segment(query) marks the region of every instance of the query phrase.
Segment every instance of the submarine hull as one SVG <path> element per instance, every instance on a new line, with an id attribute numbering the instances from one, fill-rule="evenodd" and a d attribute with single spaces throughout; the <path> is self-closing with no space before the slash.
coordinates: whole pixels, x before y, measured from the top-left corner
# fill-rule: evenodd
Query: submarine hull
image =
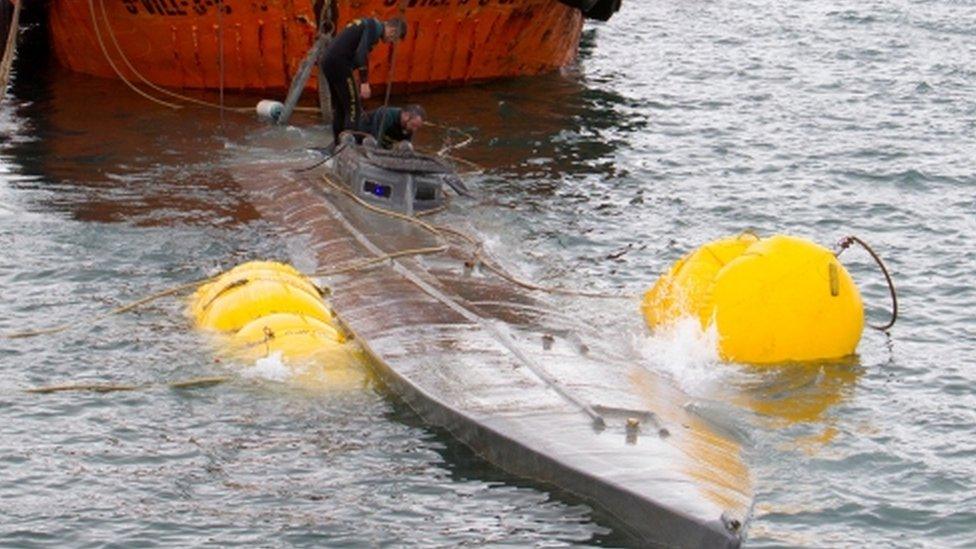
<path id="1" fill-rule="evenodd" d="M 517 287 L 491 274 L 476 274 L 465 266 L 465 253 L 453 250 L 439 255 L 398 258 L 322 280 L 332 289 L 331 303 L 340 322 L 363 345 L 385 383 L 429 424 L 445 429 L 490 462 L 511 473 L 568 490 L 612 515 L 641 545 L 677 547 L 738 547 L 752 500 L 751 478 L 742 460 L 742 446 L 695 412 L 689 397 L 658 376 L 616 352 L 612 344 L 584 320 L 562 314 L 548 296 Z M 316 176 L 289 172 L 289 166 L 264 163 L 241 168 L 239 181 L 262 216 L 281 227 L 289 238 L 301 242 L 318 269 L 329 269 L 400 250 L 434 245 L 432 235 L 411 223 L 369 211 Z"/>

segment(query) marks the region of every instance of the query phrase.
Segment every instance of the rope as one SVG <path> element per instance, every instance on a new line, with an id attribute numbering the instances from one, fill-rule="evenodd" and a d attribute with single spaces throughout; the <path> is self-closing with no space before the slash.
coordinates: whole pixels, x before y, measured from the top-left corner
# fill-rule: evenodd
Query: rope
<path id="1" fill-rule="evenodd" d="M 171 382 L 135 385 L 107 384 L 70 384 L 46 386 L 28 389 L 24 391 L 33 394 L 48 394 L 73 391 L 81 391 L 101 393 L 132 391 L 162 386 L 174 389 L 189 389 L 210 387 L 224 383 L 233 379 L 228 376 L 209 376 L 192 378 Z"/>
<path id="2" fill-rule="evenodd" d="M 331 188 L 342 193 L 364 208 L 379 214 L 396 219 L 402 220 L 415 225 L 435 236 L 444 245 L 422 250 L 426 253 L 437 253 L 445 251 L 449 248 L 445 234 L 451 234 L 457 236 L 469 243 L 474 249 L 473 256 L 476 261 L 503 279 L 515 285 L 528 289 L 554 294 L 603 299 L 612 299 L 633 300 L 633 296 L 617 294 L 581 291 L 558 287 L 548 287 L 525 281 L 509 273 L 501 267 L 493 263 L 491 259 L 483 253 L 483 245 L 479 240 L 460 230 L 444 226 L 431 224 L 415 217 L 383 209 L 366 202 L 344 187 L 331 180 L 328 176 L 323 174 L 322 179 Z M 370 263 L 385 261 L 389 257 L 382 257 Z M 412 253 L 404 255 L 411 255 L 416 250 L 406 250 Z"/>
<path id="3" fill-rule="evenodd" d="M 222 41 L 222 19 L 220 19 L 221 33 L 221 103 L 215 103 L 175 92 L 159 86 L 152 82 L 133 66 L 118 41 L 104 5 L 104 0 L 98 0 L 108 36 L 124 66 L 145 85 L 155 91 L 175 99 L 199 106 L 242 114 L 248 114 L 254 111 L 253 107 L 228 107 L 223 104 L 223 82 L 224 70 Z M 93 7 L 93 0 L 89 0 L 89 6 L 92 13 L 92 20 L 96 35 L 104 56 L 120 80 L 140 95 L 154 102 L 172 109 L 180 109 L 184 106 L 165 101 L 140 90 L 124 75 L 111 59 L 100 32 Z M 307 112 L 318 112 L 319 109 L 311 107 L 296 107 L 294 111 Z M 220 11 L 217 16 L 221 17 Z"/>
<path id="4" fill-rule="evenodd" d="M 397 46 L 400 41 L 399 37 L 392 43 L 391 50 L 391 66 L 387 76 L 387 82 L 384 103 L 384 107 L 388 107 L 390 99 L 393 81 L 395 75 Z M 405 25 L 406 0 L 400 0 L 398 3 L 398 16 Z"/>
<path id="5" fill-rule="evenodd" d="M 327 155 L 322 159 L 308 166 L 301 168 L 297 168 L 290 170 L 294 173 L 302 173 L 306 172 L 311 171 L 321 166 L 339 154 L 345 147 L 345 145 L 339 145 L 331 154 Z"/>
<path id="6" fill-rule="evenodd" d="M 369 204 L 344 187 L 331 180 L 327 175 L 323 174 L 322 179 L 331 188 L 342 193 L 367 210 L 392 218 L 402 220 L 415 225 L 430 233 L 439 241 L 443 242 L 444 240 L 441 230 L 433 225 L 422 220 L 405 214 L 391 211 Z"/>
<path id="7" fill-rule="evenodd" d="M 275 332 L 266 325 L 263 330 L 264 336 L 263 340 L 233 345 L 237 351 L 245 351 L 257 348 L 261 346 L 265 346 L 265 358 L 271 355 L 270 343 L 276 339 L 288 336 L 297 335 L 324 335 L 324 333 L 318 329 L 292 329 Z M 343 339 L 339 340 L 333 340 L 337 343 L 342 344 L 347 343 L 348 339 L 336 326 L 336 333 Z"/>
<path id="8" fill-rule="evenodd" d="M 885 324 L 880 326 L 868 324 L 872 328 L 886 333 L 896 323 L 898 316 L 898 305 L 896 291 L 891 277 L 887 268 L 876 252 L 863 240 L 853 235 L 848 235 L 838 242 L 838 251 L 834 254 L 837 258 L 854 243 L 858 244 L 869 253 L 881 270 L 886 280 L 890 295 L 892 307 L 890 320 Z"/>
<path id="9" fill-rule="evenodd" d="M 469 133 L 462 130 L 456 127 L 447 127 L 434 124 L 429 125 L 445 129 L 448 133 L 444 146 L 435 153 L 439 156 L 445 156 L 450 151 L 466 147 L 474 141 L 474 137 Z M 455 144 L 451 144 L 450 139 L 450 132 L 455 131 L 462 134 L 463 138 L 461 141 Z"/>
<path id="10" fill-rule="evenodd" d="M 254 108 L 246 107 L 223 107 L 219 104 L 199 99 L 168 90 L 153 83 L 134 67 L 119 44 L 104 5 L 104 0 L 99 0 L 102 16 L 109 36 L 120 58 L 128 70 L 132 72 L 140 81 L 153 90 L 173 98 L 201 106 L 227 110 L 240 113 L 251 112 Z M 120 71 L 116 69 L 119 78 L 129 83 L 127 79 Z M 106 58 L 112 63 L 103 47 Z M 182 108 L 181 105 L 174 108 Z M 90 5 L 93 0 L 89 0 Z M 151 99 L 156 101 L 156 97 Z"/>
<path id="11" fill-rule="evenodd" d="M 8 31 L 7 39 L 4 47 L 2 59 L 0 59 L 0 99 L 4 95 L 8 84 L 13 62 L 15 55 L 17 42 L 19 35 L 19 21 L 22 1 L 14 2 L 14 10 Z"/>
<path id="12" fill-rule="evenodd" d="M 339 267 L 313 272 L 311 276 L 323 277 L 330 276 L 334 276 L 351 272 L 363 270 L 367 267 L 394 259 L 402 257 L 418 255 L 426 255 L 440 253 L 446 251 L 450 248 L 445 245 L 422 248 L 413 248 L 385 254 L 371 258 L 354 262 L 350 266 Z"/>
<path id="13" fill-rule="evenodd" d="M 397 56 L 396 57 L 397 47 L 399 40 L 393 42 L 391 49 L 391 67 L 388 73 L 383 107 L 385 108 L 389 106 L 389 104 L 391 93 Z M 381 136 L 383 130 L 381 124 Z"/>
<path id="14" fill-rule="evenodd" d="M 486 169 L 473 161 L 466 160 L 466 159 L 445 154 L 440 154 L 441 157 L 455 162 L 467 165 L 468 167 L 473 169 L 471 171 L 467 172 L 460 173 L 459 175 L 470 175 L 483 173 Z"/>
<path id="15" fill-rule="evenodd" d="M 473 135 L 457 127 L 451 126 L 446 126 L 426 121 L 424 121 L 424 125 L 445 130 L 448 134 L 441 149 L 433 153 L 427 152 L 427 154 L 431 154 L 463 164 L 473 169 L 471 173 L 483 173 L 485 168 L 474 162 L 447 154 L 450 151 L 466 147 L 474 141 Z M 455 144 L 450 143 L 450 132 L 459 132 L 464 137 L 461 141 Z"/>
<path id="16" fill-rule="evenodd" d="M 189 289 L 193 289 L 200 285 L 213 279 L 213 276 L 203 279 L 175 286 L 149 295 L 91 318 L 84 325 L 89 327 L 111 316 L 127 312 L 154 301 Z M 83 324 L 77 322 L 72 322 L 52 327 L 5 334 L 0 335 L 1 339 L 18 339 L 64 332 Z"/>
<path id="17" fill-rule="evenodd" d="M 112 59 L 106 47 L 100 31 L 94 7 L 94 0 L 88 0 L 88 4 L 95 33 L 98 43 L 106 60 L 117 75 L 128 87 L 141 96 L 151 101 L 175 110 L 181 109 L 182 106 L 159 99 L 141 90 L 125 77 L 121 71 Z"/>
<path id="18" fill-rule="evenodd" d="M 416 273 L 397 262 L 393 262 L 391 268 L 406 280 L 414 284 L 425 293 L 471 322 L 477 324 L 483 328 L 519 362 L 530 370 L 545 384 L 564 399 L 578 408 L 590 418 L 595 428 L 602 429 L 606 424 L 604 419 L 589 403 L 562 384 L 529 356 L 524 353 L 508 332 L 499 329 L 496 323 L 486 320 L 476 313 L 463 306 L 433 286 Z M 382 255 L 382 250 L 359 230 L 349 222 L 339 209 L 328 200 L 324 204 L 338 222 L 342 224 L 363 247 L 376 255 Z M 336 185 L 325 177 L 323 178 L 329 185 Z"/>
<path id="19" fill-rule="evenodd" d="M 222 126 L 224 123 L 224 82 L 225 77 L 224 54 L 224 29 L 223 24 L 224 6 L 222 2 L 217 4 L 218 32 L 218 46 L 219 54 L 218 58 L 219 70 L 219 100 L 220 122 Z M 102 4 L 104 0 L 99 0 Z"/>

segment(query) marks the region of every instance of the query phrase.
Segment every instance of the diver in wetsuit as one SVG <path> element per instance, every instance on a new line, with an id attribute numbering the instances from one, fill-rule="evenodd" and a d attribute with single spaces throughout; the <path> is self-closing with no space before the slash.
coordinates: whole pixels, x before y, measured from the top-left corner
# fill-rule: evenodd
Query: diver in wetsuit
<path id="1" fill-rule="evenodd" d="M 326 78 L 331 96 L 333 133 L 334 143 L 338 143 L 338 136 L 345 129 L 355 127 L 361 115 L 360 97 L 367 100 L 370 96 L 370 88 L 368 82 L 368 56 L 373 47 L 381 40 L 389 43 L 402 39 L 406 33 L 406 25 L 402 19 L 396 18 L 383 22 L 372 18 L 364 18 L 353 21 L 335 37 L 323 56 L 321 63 L 322 71 Z M 359 76 L 358 90 L 353 74 L 353 70 L 358 70 Z"/>
<path id="2" fill-rule="evenodd" d="M 402 109 L 390 106 L 378 108 L 362 117 L 358 129 L 373 136 L 383 148 L 391 148 L 397 143 L 403 141 L 410 141 L 423 124 L 426 117 L 426 111 L 419 105 L 413 104 Z"/>

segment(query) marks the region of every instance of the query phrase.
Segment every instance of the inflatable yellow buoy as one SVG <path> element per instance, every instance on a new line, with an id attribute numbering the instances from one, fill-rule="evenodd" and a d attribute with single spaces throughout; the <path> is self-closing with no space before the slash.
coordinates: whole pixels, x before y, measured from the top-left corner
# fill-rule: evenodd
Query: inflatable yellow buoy
<path id="1" fill-rule="evenodd" d="M 240 265 L 221 275 L 211 282 L 203 285 L 197 290 L 191 299 L 190 308 L 191 317 L 198 318 L 203 314 L 205 308 L 219 296 L 236 286 L 259 280 L 268 281 L 277 281 L 303 291 L 316 298 L 322 297 L 320 290 L 303 275 L 289 265 L 275 262 L 255 261 Z"/>
<path id="2" fill-rule="evenodd" d="M 710 296 L 711 284 L 720 270 L 731 261 L 742 254 L 748 247 L 759 241 L 758 237 L 748 232 L 738 236 L 713 241 L 684 256 L 675 263 L 667 274 L 659 278 L 653 287 L 645 294 L 642 307 L 645 318 L 650 327 L 671 323 L 680 318 L 687 317 L 697 317 L 705 309 Z M 708 322 L 709 318 L 702 318 L 703 327 Z"/>
<path id="3" fill-rule="evenodd" d="M 290 381 L 309 387 L 348 388 L 359 387 L 367 381 L 364 352 L 354 342 L 348 341 L 322 298 L 323 292 L 306 277 L 289 265 L 273 262 L 249 262 L 234 268 L 197 289 L 190 301 L 188 310 L 199 328 L 224 333 L 216 338 L 223 354 L 236 361 L 251 363 L 260 371 L 277 372 L 283 367 L 288 368 Z"/>
<path id="4" fill-rule="evenodd" d="M 299 360 L 308 359 L 324 351 L 335 352 L 345 343 L 346 338 L 332 326 L 318 319 L 294 313 L 277 313 L 258 318 L 250 322 L 233 335 L 230 342 L 233 354 L 242 359 L 251 361 L 275 352 L 281 352 L 284 358 Z"/>
<path id="5" fill-rule="evenodd" d="M 272 313 L 291 312 L 326 321 L 331 321 L 331 314 L 321 299 L 288 283 L 274 280 L 257 280 L 251 281 L 245 279 L 243 283 L 230 286 L 202 308 L 196 318 L 198 324 L 201 328 L 220 331 L 235 331 L 255 319 Z"/>
<path id="6" fill-rule="evenodd" d="M 863 307 L 858 289 L 848 273 L 829 250 L 805 239 L 780 235 L 760 240 L 750 235 L 709 242 L 682 259 L 645 294 L 642 307 L 647 324 L 652 328 L 667 324 L 683 316 L 698 318 L 703 329 L 715 326 L 719 339 L 719 352 L 723 359 L 758 364 L 838 358 L 854 353 L 864 327 Z"/>

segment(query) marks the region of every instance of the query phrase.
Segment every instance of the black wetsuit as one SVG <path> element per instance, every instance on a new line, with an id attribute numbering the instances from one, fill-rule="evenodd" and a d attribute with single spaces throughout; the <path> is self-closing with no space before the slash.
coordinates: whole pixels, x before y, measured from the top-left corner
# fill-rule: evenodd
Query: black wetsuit
<path id="1" fill-rule="evenodd" d="M 368 56 L 371 50 L 384 34 L 384 24 L 377 19 L 367 18 L 355 20 L 336 36 L 323 56 L 321 67 L 328 83 L 331 98 L 334 142 L 338 144 L 338 136 L 344 129 L 355 128 L 362 113 L 359 90 L 357 90 L 352 71 L 359 70 L 362 83 L 368 82 Z"/>
<path id="2" fill-rule="evenodd" d="M 402 109 L 394 107 L 381 107 L 361 117 L 359 125 L 359 130 L 374 136 L 383 148 L 390 148 L 398 142 L 412 139 L 412 133 L 406 130 L 401 123 Z"/>

